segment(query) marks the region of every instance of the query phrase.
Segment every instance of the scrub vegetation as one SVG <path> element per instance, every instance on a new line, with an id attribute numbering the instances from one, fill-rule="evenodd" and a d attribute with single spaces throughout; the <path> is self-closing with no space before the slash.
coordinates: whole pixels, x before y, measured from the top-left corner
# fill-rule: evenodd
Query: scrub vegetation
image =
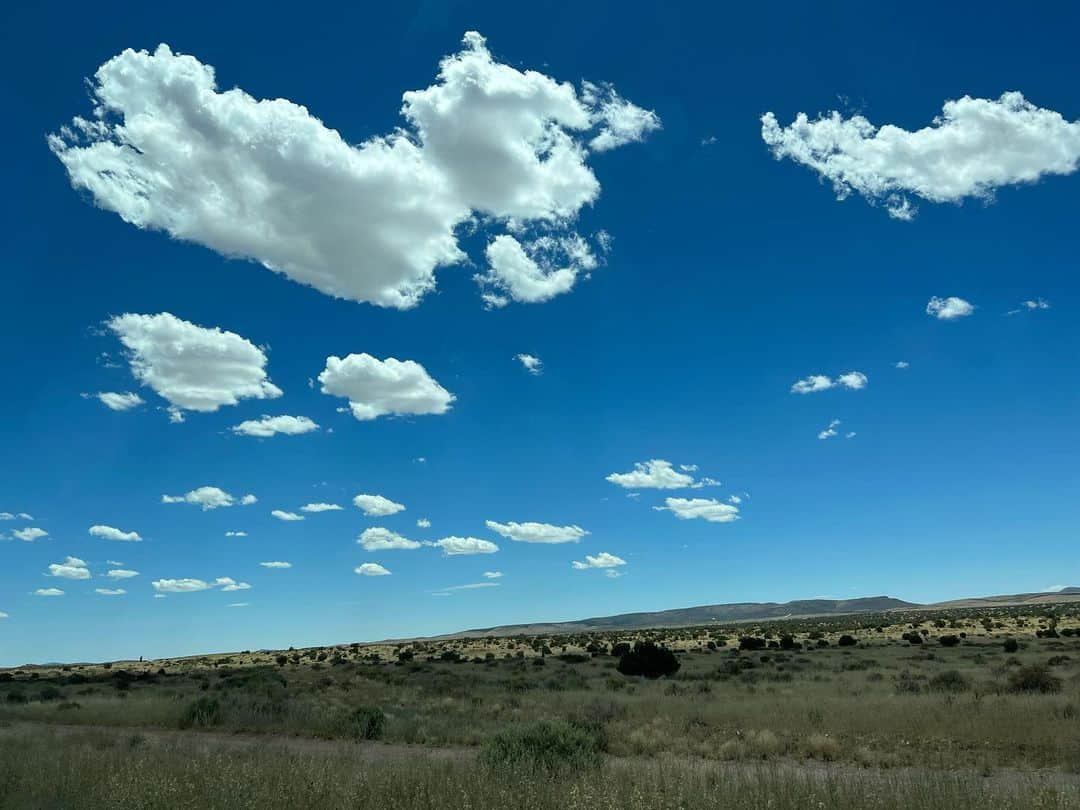
<path id="1" fill-rule="evenodd" d="M 471 638 L 251 652 L 146 662 L 30 667 L 0 673 L 0 807 L 249 807 L 316 805 L 330 807 L 818 807 L 945 808 L 1080 807 L 1080 604 L 928 612 L 908 611 L 734 625 L 561 635 Z"/>

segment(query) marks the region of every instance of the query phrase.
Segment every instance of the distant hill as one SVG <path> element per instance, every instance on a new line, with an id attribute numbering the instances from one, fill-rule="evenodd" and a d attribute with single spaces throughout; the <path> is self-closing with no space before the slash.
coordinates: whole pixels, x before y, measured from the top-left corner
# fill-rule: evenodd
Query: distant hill
<path id="1" fill-rule="evenodd" d="M 800 600 L 783 603 L 737 603 L 708 605 L 651 612 L 628 613 L 563 622 L 508 625 L 471 629 L 437 638 L 463 638 L 496 637 L 512 635 L 563 634 L 577 632 L 635 630 L 664 627 L 668 628 L 796 618 L 833 616 L 901 610 L 929 610 L 1061 603 L 1080 600 L 1080 587 L 1069 587 L 1059 591 L 971 598 L 928 604 L 913 603 L 886 596 L 867 597 L 845 600 Z"/>

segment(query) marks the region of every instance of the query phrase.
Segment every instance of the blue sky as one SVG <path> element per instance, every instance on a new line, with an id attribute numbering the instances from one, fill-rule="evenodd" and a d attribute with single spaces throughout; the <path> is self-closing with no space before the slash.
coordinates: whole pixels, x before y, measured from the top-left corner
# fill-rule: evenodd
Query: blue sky
<path id="1" fill-rule="evenodd" d="M 983 14 L 934 7 L 651 11 L 600 3 L 521 11 L 502 4 L 399 4 L 394 8 L 306 8 L 306 20 L 238 6 L 133 7 L 111 19 L 84 5 L 3 11 L 2 83 L 12 114 L 0 135 L 8 182 L 0 339 L 5 460 L 0 476 L 0 624 L 0 665 L 342 642 L 707 603 L 886 594 L 921 601 L 1077 584 L 1078 491 L 1076 210 L 1080 104 L 1071 14 L 1005 7 Z M 242 88 L 209 125 L 180 85 L 211 65 L 220 91 Z M 624 487 L 607 479 L 655 459 L 700 487 Z M 910 131 L 931 126 L 947 101 L 973 98 L 927 138 L 851 133 L 851 115 Z M 259 439 L 232 429 L 266 415 L 306 417 L 318 430 Z M 161 501 L 209 486 L 258 502 L 212 508 Z M 366 551 L 356 538 L 377 527 L 422 544 L 418 548 Z M 496 554 L 449 554 L 432 543 L 454 536 L 496 543 Z M 374 493 L 406 507 L 393 515 L 367 515 L 352 501 Z M 383 136 L 389 174 L 364 174 L 372 138 Z M 509 97 L 469 95 L 477 77 L 510 83 Z M 95 393 L 137 393 L 141 405 L 113 411 Z M 577 542 L 519 542 L 486 524 L 545 523 L 504 533 Z M 127 49 L 146 50 L 96 82 L 94 72 Z M 832 388 L 800 395 L 791 388 L 812 375 L 829 376 Z M 106 119 L 93 119 L 94 90 L 117 101 Z M 439 59 L 456 55 L 468 76 L 439 75 Z M 141 542 L 111 540 L 92 525 L 137 533 Z M 401 114 L 404 92 L 424 90 L 409 120 Z M 774 112 L 779 134 L 766 144 L 760 117 Z M 371 356 L 331 374 L 328 357 Z M 358 576 L 362 563 L 379 563 L 391 576 Z M 280 120 L 257 99 L 291 102 Z M 175 593 L 179 579 L 201 580 L 205 590 Z M 835 109 L 842 127 L 810 126 Z M 340 504 L 338 511 L 301 512 L 308 503 Z M 136 140 L 116 159 L 109 142 Z M 539 357 L 538 375 L 515 357 Z M 1032 106 L 1000 99 L 1015 90 Z M 80 135 L 74 117 L 97 121 Z M 810 128 L 787 128 L 803 112 Z"/>

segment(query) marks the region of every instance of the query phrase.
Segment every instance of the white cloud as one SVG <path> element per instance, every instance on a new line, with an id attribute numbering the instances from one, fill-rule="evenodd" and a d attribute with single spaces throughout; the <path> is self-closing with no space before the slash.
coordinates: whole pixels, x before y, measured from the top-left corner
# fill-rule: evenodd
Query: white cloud
<path id="1" fill-rule="evenodd" d="M 841 420 L 837 419 L 832 419 L 829 424 L 828 427 L 819 432 L 818 437 L 819 440 L 826 440 L 838 435 L 837 427 L 841 424 Z"/>
<path id="2" fill-rule="evenodd" d="M 0 611 L 0 620 L 2 620 L 10 618 L 9 614 L 5 612 Z"/>
<path id="3" fill-rule="evenodd" d="M 692 476 L 674 470 L 670 462 L 660 459 L 655 459 L 645 462 L 635 463 L 633 472 L 624 473 L 613 473 L 606 476 L 606 480 L 621 487 L 631 489 L 675 489 L 691 487 L 695 482 Z"/>
<path id="4" fill-rule="evenodd" d="M 229 608 L 245 608 L 250 606 L 250 603 L 244 602 L 239 602 L 235 603 L 231 603 L 226 606 Z"/>
<path id="5" fill-rule="evenodd" d="M 652 508 L 657 511 L 670 511 L 678 518 L 682 520 L 691 519 L 702 519 L 709 522 L 728 523 L 739 519 L 739 510 L 736 505 L 723 503 L 714 499 L 695 498 L 689 499 L 668 497 L 665 501 L 665 506 Z"/>
<path id="6" fill-rule="evenodd" d="M 180 496 L 162 495 L 162 504 L 170 504 L 183 503 L 197 505 L 204 511 L 233 506 L 239 502 L 240 505 L 248 505 L 258 502 L 254 495 L 246 495 L 238 501 L 233 495 L 217 487 L 211 486 L 203 486 Z"/>
<path id="7" fill-rule="evenodd" d="M 607 552 L 602 552 L 596 556 L 586 555 L 585 561 L 572 561 L 572 567 L 577 570 L 596 569 L 607 569 L 627 565 L 626 560 Z"/>
<path id="8" fill-rule="evenodd" d="M 325 503 L 309 503 L 301 507 L 301 511 L 309 513 L 319 513 L 331 511 L 340 511 L 344 508 L 337 504 Z"/>
<path id="9" fill-rule="evenodd" d="M 454 396 L 433 379 L 422 365 L 412 360 L 400 361 L 392 357 L 382 361 L 365 353 L 348 355 L 344 359 L 334 356 L 327 357 L 325 370 L 318 375 L 323 393 L 348 399 L 351 412 L 356 419 L 366 421 L 387 415 L 439 415 L 447 412 L 455 400 Z"/>
<path id="10" fill-rule="evenodd" d="M 540 375 L 542 371 L 542 362 L 539 358 L 532 355 L 522 353 L 514 356 L 531 375 Z"/>
<path id="11" fill-rule="evenodd" d="M 374 527 L 363 530 L 356 541 L 367 551 L 398 550 L 408 550 L 420 548 L 422 544 L 417 541 L 406 538 L 401 535 L 381 527 Z"/>
<path id="12" fill-rule="evenodd" d="M 377 563 L 364 563 L 354 569 L 355 574 L 366 576 L 384 576 L 392 574 L 389 570 Z"/>
<path id="13" fill-rule="evenodd" d="M 485 523 L 488 528 L 506 538 L 516 541 L 530 543 L 553 544 L 579 541 L 590 533 L 577 525 L 559 526 L 544 523 L 530 522 L 519 523 L 513 522 L 503 524 L 488 519 Z"/>
<path id="14" fill-rule="evenodd" d="M 846 433 L 845 434 L 845 439 L 851 439 L 855 437 L 857 435 L 855 431 L 850 431 Z"/>
<path id="15" fill-rule="evenodd" d="M 1019 308 L 1006 312 L 1007 316 L 1017 314 L 1025 310 L 1030 311 L 1047 310 L 1051 308 L 1049 302 L 1041 298 L 1025 300 L 1021 302 Z"/>
<path id="16" fill-rule="evenodd" d="M 19 530 L 13 530 L 12 534 L 15 538 L 25 542 L 31 542 L 49 536 L 48 532 L 42 529 L 35 527 L 29 527 Z"/>
<path id="17" fill-rule="evenodd" d="M 835 380 L 825 375 L 811 375 L 794 383 L 790 389 L 792 393 L 805 394 L 814 393 L 840 387 L 852 390 L 860 390 L 868 386 L 868 377 L 861 372 L 851 371 L 839 375 Z"/>
<path id="18" fill-rule="evenodd" d="M 455 592 L 467 590 L 484 589 L 494 587 L 499 587 L 501 583 L 493 582 L 479 582 L 447 587 L 433 593 L 432 595 L 439 596 L 448 596 Z"/>
<path id="19" fill-rule="evenodd" d="M 781 128 L 772 112 L 762 115 L 762 137 L 777 159 L 788 157 L 817 171 L 825 179 L 831 181 L 839 200 L 856 192 L 872 203 L 882 203 L 893 217 L 907 221 L 915 215 L 910 195 L 933 203 L 960 202 L 967 198 L 990 199 L 999 187 L 1035 182 L 1046 175 L 1074 173 L 1080 160 L 1080 122 L 1067 122 L 1058 112 L 1034 106 L 1018 92 L 1007 92 L 998 99 L 963 98 L 946 102 L 931 126 L 912 132 L 893 125 L 876 127 L 859 114 L 846 119 L 837 111 L 812 121 L 802 112 L 789 127 Z"/>
<path id="20" fill-rule="evenodd" d="M 447 556 L 486 554 L 498 552 L 499 548 L 496 544 L 486 540 L 476 538 L 451 536 L 437 541 L 431 544 L 441 549 Z"/>
<path id="21" fill-rule="evenodd" d="M 284 561 L 266 561 L 259 563 L 259 566 L 270 569 L 289 569 L 293 566 L 290 562 Z"/>
<path id="22" fill-rule="evenodd" d="M 894 365 L 895 368 L 900 369 L 905 369 L 909 368 L 910 364 L 906 361 L 900 360 L 902 361 L 897 361 Z"/>
<path id="23" fill-rule="evenodd" d="M 114 411 L 127 411 L 143 404 L 144 401 L 138 394 L 129 392 L 98 392 L 94 396 L 107 407 Z"/>
<path id="24" fill-rule="evenodd" d="M 416 521 L 417 527 L 422 528 L 430 528 L 432 524 L 430 520 L 425 518 L 421 518 Z"/>
<path id="25" fill-rule="evenodd" d="M 522 242 L 509 234 L 500 234 L 490 242 L 484 252 L 489 266 L 487 273 L 473 277 L 484 288 L 492 287 L 496 292 L 484 292 L 483 299 L 489 308 L 498 308 L 506 305 L 511 300 L 521 303 L 542 303 L 571 290 L 581 274 L 587 275 L 600 264 L 586 241 L 578 233 L 556 238 L 544 236 Z"/>
<path id="26" fill-rule="evenodd" d="M 735 505 L 738 505 L 742 503 L 743 498 L 736 494 L 734 494 L 728 497 L 728 502 Z"/>
<path id="27" fill-rule="evenodd" d="M 219 577 L 212 581 L 207 581 L 193 578 L 165 579 L 153 580 L 152 585 L 159 596 L 169 593 L 186 593 L 203 591 L 218 588 L 223 592 L 231 592 L 251 589 L 251 585 L 245 582 L 239 582 L 229 577 Z"/>
<path id="28" fill-rule="evenodd" d="M 231 428 L 232 432 L 241 435 L 263 438 L 271 437 L 278 434 L 291 435 L 299 435 L 319 430 L 319 425 L 306 416 L 293 416 L 289 415 L 271 416 L 264 415 L 260 420 L 247 420 Z"/>
<path id="29" fill-rule="evenodd" d="M 389 516 L 404 511 L 406 507 L 380 495 L 359 494 L 353 498 L 354 505 L 359 508 L 368 516 Z"/>
<path id="30" fill-rule="evenodd" d="M 247 537 L 249 534 L 245 531 L 228 531 L 224 533 L 226 537 Z"/>
<path id="31" fill-rule="evenodd" d="M 139 576 L 139 572 L 128 569 L 109 569 L 106 574 L 107 577 L 113 579 L 130 579 Z"/>
<path id="32" fill-rule="evenodd" d="M 12 513 L 8 512 L 0 512 L 0 520 L 7 521 L 15 520 L 16 516 Z"/>
<path id="33" fill-rule="evenodd" d="M 953 320 L 972 315 L 976 307 L 962 298 L 953 296 L 945 298 L 934 296 L 929 301 L 926 307 L 926 313 L 940 320 Z"/>
<path id="34" fill-rule="evenodd" d="M 641 139 L 660 124 L 655 115 L 620 98 L 612 88 L 586 84 L 579 95 L 571 84 L 493 61 L 482 35 L 468 32 L 461 51 L 441 61 L 437 84 L 404 94 L 401 111 L 407 126 L 355 146 L 299 105 L 285 99 L 257 100 L 238 88 L 219 93 L 213 68 L 161 45 L 153 52 L 127 50 L 99 67 L 92 82 L 94 119 L 78 118 L 48 139 L 50 148 L 66 167 L 72 185 L 137 227 L 165 231 L 174 238 L 203 245 L 225 256 L 253 259 L 268 268 L 332 296 L 397 308 L 414 307 L 435 285 L 434 270 L 467 260 L 454 232 L 466 222 L 531 226 L 561 233 L 599 196 L 600 186 L 587 161 L 591 153 Z"/>
<path id="35" fill-rule="evenodd" d="M 98 588 L 94 591 L 100 595 L 109 596 L 119 596 L 123 595 L 127 593 L 125 589 L 116 589 Z"/>
<path id="36" fill-rule="evenodd" d="M 214 412 L 224 405 L 236 405 L 242 398 L 266 399 L 280 397 L 283 392 L 266 377 L 267 357 L 263 350 L 240 335 L 217 328 L 204 328 L 167 313 L 148 315 L 128 313 L 111 319 L 105 323 L 120 339 L 129 352 L 129 362 L 134 376 L 169 402 L 174 421 L 183 421 L 183 411 Z"/>
<path id="37" fill-rule="evenodd" d="M 612 86 L 598 86 L 589 82 L 583 82 L 583 99 L 595 109 L 594 120 L 602 125 L 601 131 L 588 144 L 594 151 L 603 152 L 630 143 L 642 141 L 650 133 L 661 128 L 660 119 L 655 113 L 637 106 L 621 98 Z"/>
<path id="38" fill-rule="evenodd" d="M 141 542 L 142 538 L 137 532 L 133 531 L 125 532 L 121 530 L 110 526 L 102 525 L 94 525 L 89 528 L 88 533 L 92 536 L 112 541 L 127 542 Z"/>
<path id="39" fill-rule="evenodd" d="M 212 583 L 207 582 L 203 580 L 190 578 L 183 578 L 179 579 L 164 579 L 154 580 L 152 583 L 153 588 L 160 594 L 165 593 L 183 593 L 207 590 L 213 587 Z"/>
<path id="40" fill-rule="evenodd" d="M 273 517 L 279 520 L 287 522 L 292 522 L 305 520 L 305 517 L 296 513 L 275 509 L 270 513 Z"/>
<path id="41" fill-rule="evenodd" d="M 70 556 L 66 558 L 64 563 L 52 564 L 48 565 L 48 575 L 50 576 L 76 580 L 83 580 L 90 579 L 91 575 L 88 569 L 86 561 Z"/>
<path id="42" fill-rule="evenodd" d="M 65 592 L 63 590 L 56 588 L 42 588 L 34 591 L 34 596 L 45 597 L 54 597 L 63 596 Z"/>
<path id="43" fill-rule="evenodd" d="M 500 571 L 486 571 L 481 575 L 489 580 L 498 579 L 503 577 L 503 573 Z"/>

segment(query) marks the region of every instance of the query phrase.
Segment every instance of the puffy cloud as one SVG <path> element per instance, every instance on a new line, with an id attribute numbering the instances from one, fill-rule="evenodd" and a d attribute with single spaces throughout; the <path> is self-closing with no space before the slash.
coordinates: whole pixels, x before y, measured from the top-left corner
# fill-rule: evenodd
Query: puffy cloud
<path id="1" fill-rule="evenodd" d="M 625 560 L 607 552 L 602 552 L 596 556 L 586 555 L 585 561 L 572 561 L 572 567 L 577 570 L 596 569 L 609 569 L 628 564 Z"/>
<path id="2" fill-rule="evenodd" d="M 410 550 L 420 548 L 422 544 L 417 541 L 406 538 L 401 535 L 381 527 L 374 527 L 363 530 L 356 541 L 367 551 L 398 550 Z"/>
<path id="3" fill-rule="evenodd" d="M 301 521 L 305 519 L 305 517 L 296 513 L 275 509 L 270 513 L 273 517 L 279 520 L 287 522 Z"/>
<path id="4" fill-rule="evenodd" d="M 839 434 L 836 428 L 842 423 L 839 419 L 832 419 L 829 424 L 828 427 L 819 432 L 818 437 L 819 440 L 826 440 Z"/>
<path id="5" fill-rule="evenodd" d="M 213 587 L 212 583 L 207 582 L 203 580 L 191 578 L 183 578 L 179 579 L 164 579 L 154 580 L 152 583 L 153 588 L 160 594 L 167 593 L 183 593 L 207 590 Z"/>
<path id="6" fill-rule="evenodd" d="M 794 383 L 790 389 L 792 393 L 805 394 L 814 393 L 840 387 L 852 390 L 860 390 L 868 386 L 868 377 L 861 372 L 851 371 L 840 375 L 835 379 L 825 375 L 811 375 Z"/>
<path id="7" fill-rule="evenodd" d="M 109 569 L 106 574 L 107 577 L 113 579 L 130 579 L 139 576 L 139 572 L 128 569 Z"/>
<path id="8" fill-rule="evenodd" d="M 125 589 L 119 589 L 97 588 L 95 592 L 104 596 L 119 596 L 124 595 L 127 593 Z"/>
<path id="9" fill-rule="evenodd" d="M 64 563 L 52 564 L 48 565 L 48 575 L 50 576 L 78 580 L 85 580 L 91 577 L 86 561 L 70 556 L 66 558 Z"/>
<path id="10" fill-rule="evenodd" d="M 224 533 L 226 537 L 247 537 L 249 534 L 245 531 L 228 531 Z"/>
<path id="11" fill-rule="evenodd" d="M 434 270 L 467 260 L 454 231 L 465 222 L 538 227 L 560 233 L 599 195 L 600 185 L 587 163 L 590 154 L 642 139 L 660 125 L 656 115 L 624 100 L 610 87 L 585 84 L 580 95 L 571 84 L 494 61 L 481 35 L 468 32 L 461 51 L 442 60 L 436 84 L 403 95 L 404 127 L 354 146 L 299 105 L 285 99 L 257 100 L 240 89 L 219 92 L 213 68 L 161 44 L 154 52 L 126 50 L 99 67 L 92 82 L 94 119 L 77 118 L 48 139 L 50 148 L 66 168 L 72 185 L 137 227 L 165 231 L 173 237 L 203 245 L 225 256 L 253 259 L 273 271 L 332 296 L 397 308 L 414 307 L 435 285 Z"/>
<path id="12" fill-rule="evenodd" d="M 10 615 L 5 612 L 0 611 L 0 620 L 2 620 L 10 618 L 9 616 Z"/>
<path id="13" fill-rule="evenodd" d="M 579 541 L 590 533 L 577 525 L 557 526 L 551 524 L 532 522 L 519 523 L 513 522 L 502 524 L 488 519 L 485 524 L 488 528 L 506 538 L 516 541 L 530 543 L 553 544 Z"/>
<path id="14" fill-rule="evenodd" d="M 486 540 L 476 538 L 451 536 L 437 541 L 431 544 L 441 549 L 447 556 L 489 554 L 498 552 L 499 548 L 496 544 Z"/>
<path id="15" fill-rule="evenodd" d="M 289 562 L 285 561 L 265 561 L 259 563 L 261 567 L 272 569 L 290 569 L 293 565 Z"/>
<path id="16" fill-rule="evenodd" d="M 416 521 L 417 527 L 422 528 L 430 528 L 432 524 L 430 520 L 425 518 L 421 518 Z"/>
<path id="17" fill-rule="evenodd" d="M 942 298 L 934 296 L 929 301 L 926 307 L 926 313 L 940 320 L 953 320 L 969 316 L 974 312 L 975 307 L 969 302 L 961 298 L 953 296 Z"/>
<path id="18" fill-rule="evenodd" d="M 364 563 L 354 569 L 355 573 L 362 576 L 384 576 L 392 574 L 389 570 L 377 563 Z"/>
<path id="19" fill-rule="evenodd" d="M 583 99 L 595 109 L 594 120 L 602 125 L 602 129 L 589 143 L 590 147 L 597 152 L 607 151 L 630 143 L 643 141 L 648 134 L 661 128 L 661 122 L 655 112 L 644 109 L 620 97 L 610 85 L 599 86 L 589 82 L 583 82 Z"/>
<path id="20" fill-rule="evenodd" d="M 846 119 L 836 111 L 812 121 L 802 112 L 789 127 L 781 128 L 772 112 L 762 115 L 762 137 L 777 159 L 789 158 L 814 170 L 831 182 L 839 200 L 855 191 L 871 203 L 883 203 L 891 216 L 909 221 L 915 214 L 910 195 L 933 203 L 960 202 L 968 197 L 990 199 L 998 187 L 1035 182 L 1047 174 L 1067 175 L 1075 172 L 1080 161 L 1080 122 L 1067 122 L 1059 113 L 1033 105 L 1018 92 L 1007 92 L 998 99 L 963 98 L 945 102 L 941 115 L 928 127 L 912 132 L 893 125 L 875 126 L 859 114 Z"/>
<path id="21" fill-rule="evenodd" d="M 100 402 L 113 411 L 127 411 L 143 404 L 144 401 L 138 394 L 129 392 L 98 392 L 95 396 Z"/>
<path id="22" fill-rule="evenodd" d="M 219 577 L 212 581 L 208 581 L 192 578 L 168 579 L 161 579 L 152 581 L 152 585 L 159 596 L 170 593 L 186 593 L 203 591 L 218 588 L 224 592 L 231 592 L 251 589 L 251 585 L 245 582 L 239 582 L 229 577 Z"/>
<path id="23" fill-rule="evenodd" d="M 337 504 L 325 503 L 309 503 L 301 507 L 301 511 L 309 513 L 319 513 L 331 511 L 340 511 L 344 508 Z"/>
<path id="24" fill-rule="evenodd" d="M 45 597 L 56 597 L 63 596 L 65 592 L 63 590 L 56 588 L 42 588 L 34 591 L 34 596 Z"/>
<path id="25" fill-rule="evenodd" d="M 231 494 L 217 487 L 211 486 L 203 486 L 180 496 L 162 495 L 162 504 L 183 503 L 197 505 L 205 511 L 226 507 L 231 507 L 237 504 L 248 505 L 258 502 L 254 495 L 245 495 L 239 501 Z"/>
<path id="26" fill-rule="evenodd" d="M 739 508 L 733 504 L 723 503 L 715 499 L 695 498 L 689 499 L 668 497 L 665 501 L 665 506 L 652 508 L 657 511 L 670 511 L 678 518 L 682 520 L 691 519 L 702 519 L 709 522 L 726 523 L 735 521 L 739 519 Z"/>
<path id="27" fill-rule="evenodd" d="M 15 538 L 25 542 L 31 542 L 49 536 L 48 532 L 37 527 L 28 527 L 18 530 L 13 530 L 12 534 Z"/>
<path id="28" fill-rule="evenodd" d="M 368 516 L 389 516 L 404 511 L 406 507 L 380 495 L 358 494 L 353 499 L 354 505 L 359 508 Z"/>
<path id="29" fill-rule="evenodd" d="M 504 234 L 495 237 L 488 245 L 485 252 L 489 267 L 487 273 L 474 278 L 482 287 L 495 289 L 483 294 L 483 299 L 489 308 L 498 308 L 506 305 L 511 300 L 521 303 L 540 303 L 570 291 L 581 274 L 587 275 L 600 264 L 586 241 L 579 235 L 573 234 L 557 238 L 544 236 L 522 242 L 513 236 Z"/>
<path id="30" fill-rule="evenodd" d="M 386 415 L 437 415 L 446 413 L 456 398 L 431 377 L 422 365 L 412 360 L 400 361 L 394 358 L 380 360 L 365 353 L 349 355 L 343 359 L 335 356 L 328 357 L 324 371 L 318 377 L 323 393 L 348 399 L 351 412 L 357 420 L 367 421 Z"/>
<path id="31" fill-rule="evenodd" d="M 110 526 L 102 525 L 94 525 L 89 528 L 88 533 L 92 536 L 112 541 L 127 542 L 141 542 L 142 538 L 137 532 L 133 531 L 125 532 L 121 530 Z"/>
<path id="32" fill-rule="evenodd" d="M 105 323 L 119 338 L 128 351 L 132 373 L 141 382 L 169 402 L 174 421 L 183 421 L 183 411 L 214 412 L 224 405 L 234 405 L 244 398 L 266 399 L 280 397 L 283 392 L 266 377 L 267 357 L 263 350 L 240 335 L 217 328 L 204 328 L 167 313 L 148 315 L 128 313 L 111 319 Z"/>
<path id="33" fill-rule="evenodd" d="M 271 437 L 278 434 L 291 435 L 299 435 L 319 430 L 319 425 L 306 416 L 300 416 L 282 415 L 273 417 L 264 415 L 260 420 L 247 420 L 231 428 L 232 432 L 241 435 L 263 438 Z"/>
<path id="34" fill-rule="evenodd" d="M 542 370 L 542 362 L 539 358 L 532 355 L 522 353 L 514 356 L 530 374 L 537 375 L 541 374 Z"/>
<path id="35" fill-rule="evenodd" d="M 903 370 L 909 368 L 910 364 L 906 361 L 900 360 L 902 361 L 897 361 L 894 365 L 895 368 Z"/>
<path id="36" fill-rule="evenodd" d="M 675 489 L 691 487 L 695 483 L 692 476 L 675 470 L 670 462 L 660 459 L 655 459 L 644 462 L 635 463 L 633 471 L 625 473 L 613 473 L 606 476 L 606 480 L 621 487 L 629 489 Z"/>
<path id="37" fill-rule="evenodd" d="M 503 577 L 503 573 L 500 571 L 486 571 L 481 575 L 489 580 L 498 579 Z"/>

